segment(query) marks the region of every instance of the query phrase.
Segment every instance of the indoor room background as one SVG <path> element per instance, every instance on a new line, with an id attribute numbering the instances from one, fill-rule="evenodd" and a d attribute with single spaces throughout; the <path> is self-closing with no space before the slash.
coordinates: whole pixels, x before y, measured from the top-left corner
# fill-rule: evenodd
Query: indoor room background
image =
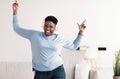
<path id="1" fill-rule="evenodd" d="M 71 41 L 75 38 L 78 32 L 78 28 L 77 23 L 79 23 L 79 24 L 84 20 L 86 20 L 85 25 L 86 23 L 86 28 L 82 39 L 80 45 L 83 46 L 95 46 L 99 47 L 100 46 L 107 47 L 109 52 L 112 53 L 120 49 L 120 21 L 120 9 L 119 0 L 18 0 L 19 6 L 18 16 L 20 25 L 25 28 L 27 29 L 31 29 L 43 31 L 42 26 L 45 17 L 49 15 L 53 15 L 57 17 L 59 22 L 58 23 L 56 32 L 62 35 Z M 15 0 L 0 0 L 0 61 L 31 61 L 31 49 L 29 41 L 26 39 L 21 37 L 14 32 L 12 22 L 12 4 Z"/>

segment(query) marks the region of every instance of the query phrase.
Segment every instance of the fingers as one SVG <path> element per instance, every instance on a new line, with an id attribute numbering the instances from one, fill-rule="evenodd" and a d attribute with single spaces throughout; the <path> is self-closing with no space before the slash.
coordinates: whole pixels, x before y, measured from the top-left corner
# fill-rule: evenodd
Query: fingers
<path id="1" fill-rule="evenodd" d="M 18 6 L 18 1 L 16 0 L 15 1 L 15 2 Z"/>
<path id="2" fill-rule="evenodd" d="M 84 23 L 87 21 L 85 19 L 81 24 L 77 23 L 77 25 L 80 27 L 78 28 L 82 28 L 85 29 L 86 27 Z"/>
<path id="3" fill-rule="evenodd" d="M 19 1 L 15 0 L 14 4 L 17 5 L 18 5 L 18 2 Z"/>
<path id="4" fill-rule="evenodd" d="M 15 12 L 17 12 L 18 6 L 17 0 L 14 0 L 16 1 L 12 4 L 13 10 Z"/>
<path id="5" fill-rule="evenodd" d="M 18 6 L 18 1 L 16 0 L 15 1 L 13 4 L 13 5 Z"/>
<path id="6" fill-rule="evenodd" d="M 15 3 L 17 3 L 17 0 L 15 0 Z"/>
<path id="7" fill-rule="evenodd" d="M 85 29 L 86 27 L 84 24 L 83 28 Z"/>
<path id="8" fill-rule="evenodd" d="M 86 21 L 85 19 L 81 24 L 82 26 Z M 76 24 L 79 26 L 81 25 L 78 23 Z"/>
<path id="9" fill-rule="evenodd" d="M 83 24 L 87 21 L 85 20 L 81 23 Z"/>
<path id="10" fill-rule="evenodd" d="M 79 26 L 80 26 L 78 22 L 77 24 Z"/>

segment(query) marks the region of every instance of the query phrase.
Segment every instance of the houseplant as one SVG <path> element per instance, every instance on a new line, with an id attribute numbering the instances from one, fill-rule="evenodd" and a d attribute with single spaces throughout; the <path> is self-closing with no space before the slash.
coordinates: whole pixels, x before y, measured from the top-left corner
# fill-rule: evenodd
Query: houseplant
<path id="1" fill-rule="evenodd" d="M 113 79 L 120 79 L 120 50 L 116 52 L 115 57 L 114 70 L 114 74 Z"/>

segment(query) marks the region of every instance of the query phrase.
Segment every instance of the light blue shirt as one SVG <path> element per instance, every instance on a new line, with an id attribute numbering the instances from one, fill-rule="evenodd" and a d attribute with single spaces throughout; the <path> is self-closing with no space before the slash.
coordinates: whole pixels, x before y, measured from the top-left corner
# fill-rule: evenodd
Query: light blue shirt
<path id="1" fill-rule="evenodd" d="M 20 26 L 18 22 L 17 15 L 13 15 L 13 23 L 14 31 L 21 36 L 28 39 L 30 41 L 32 50 L 32 63 L 33 69 L 40 71 L 49 71 L 53 70 L 59 66 L 63 64 L 63 61 L 61 57 L 61 51 L 62 47 L 72 50 L 76 50 L 78 48 L 81 38 L 80 34 L 79 36 L 78 34 L 76 38 L 73 42 L 71 42 L 62 38 L 59 34 L 55 34 L 51 36 L 47 36 L 43 33 L 45 32 L 43 32 L 32 30 L 25 29 L 21 27 Z"/>

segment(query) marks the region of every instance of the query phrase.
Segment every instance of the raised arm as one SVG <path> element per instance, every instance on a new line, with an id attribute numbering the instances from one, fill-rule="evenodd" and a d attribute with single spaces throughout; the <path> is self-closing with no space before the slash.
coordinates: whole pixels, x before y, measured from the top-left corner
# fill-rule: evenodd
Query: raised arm
<path id="1" fill-rule="evenodd" d="M 14 2 L 12 7 L 13 9 L 13 15 L 17 15 L 18 8 L 18 4 L 17 0 L 14 1 L 16 2 Z"/>
<path id="2" fill-rule="evenodd" d="M 84 20 L 80 25 L 77 23 L 79 28 L 79 32 L 75 40 L 72 42 L 66 40 L 65 42 L 64 40 L 64 47 L 71 50 L 76 50 L 79 46 L 83 33 L 85 28 L 86 28 L 85 24 L 84 24 L 86 20 Z"/>
<path id="3" fill-rule="evenodd" d="M 21 36 L 26 38 L 30 39 L 32 35 L 33 35 L 35 31 L 26 29 L 23 28 L 19 25 L 17 16 L 18 8 L 18 4 L 17 0 L 15 0 L 15 4 L 14 2 L 12 6 L 13 10 L 13 27 L 15 32 Z"/>

